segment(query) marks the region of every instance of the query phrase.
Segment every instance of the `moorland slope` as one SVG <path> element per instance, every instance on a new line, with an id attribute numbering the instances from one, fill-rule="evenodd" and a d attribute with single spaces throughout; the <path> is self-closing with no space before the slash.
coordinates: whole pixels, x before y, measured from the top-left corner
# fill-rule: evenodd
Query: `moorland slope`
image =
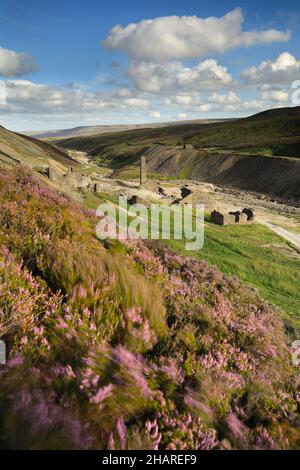
<path id="1" fill-rule="evenodd" d="M 145 244 L 138 241 L 122 244 L 115 242 L 101 243 L 95 236 L 96 215 L 50 188 L 26 170 L 20 167 L 11 169 L 0 169 L 0 337 L 7 343 L 8 363 L 0 367 L 0 448 L 11 449 L 200 449 L 285 449 L 300 448 L 298 370 L 292 363 L 288 340 L 278 312 L 253 291 L 209 266 L 207 262 L 179 256 L 156 242 Z"/>
<path id="2" fill-rule="evenodd" d="M 23 164 L 30 167 L 34 167 L 50 165 L 59 170 L 63 170 L 72 165 L 77 165 L 77 162 L 70 157 L 67 152 L 54 146 L 36 139 L 10 131 L 1 126 L 0 127 L 0 164 L 4 164 L 9 166 L 19 164 Z"/>
<path id="3" fill-rule="evenodd" d="M 250 117 L 232 121 L 202 124 L 196 123 L 179 126 L 171 126 L 154 129 L 143 129 L 60 140 L 56 143 L 65 148 L 86 151 L 96 163 L 105 165 L 116 170 L 116 176 L 137 177 L 137 167 L 140 154 L 148 155 L 150 171 L 173 177 L 190 178 L 274 195 L 298 203 L 300 198 L 300 107 L 269 110 Z M 183 148 L 189 143 L 191 148 Z"/>

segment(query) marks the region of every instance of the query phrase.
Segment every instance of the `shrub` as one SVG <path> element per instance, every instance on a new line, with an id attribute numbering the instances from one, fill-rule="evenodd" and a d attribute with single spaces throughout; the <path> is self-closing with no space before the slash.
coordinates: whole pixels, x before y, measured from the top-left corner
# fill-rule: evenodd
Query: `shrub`
<path id="1" fill-rule="evenodd" d="M 96 221 L 93 214 L 74 202 L 50 189 L 25 170 L 0 170 L 0 336 L 7 342 L 9 359 L 7 365 L 0 367 L 0 447 L 34 449 L 59 448 L 128 449 L 209 449 L 252 448 L 256 449 L 299 448 L 299 381 L 296 368 L 291 364 L 291 356 L 282 323 L 276 310 L 236 280 L 228 278 L 204 262 L 176 255 L 158 242 L 128 242 L 121 246 L 111 243 L 101 244 L 94 235 Z"/>

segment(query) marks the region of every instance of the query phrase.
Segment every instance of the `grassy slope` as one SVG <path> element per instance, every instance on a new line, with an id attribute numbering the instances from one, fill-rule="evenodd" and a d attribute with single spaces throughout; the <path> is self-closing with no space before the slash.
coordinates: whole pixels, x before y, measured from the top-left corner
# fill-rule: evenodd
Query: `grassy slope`
<path id="1" fill-rule="evenodd" d="M 233 279 L 229 279 L 206 263 L 178 256 L 154 243 L 147 245 L 132 241 L 123 245 L 115 242 L 103 244 L 95 237 L 95 215 L 48 187 L 41 180 L 16 167 L 12 170 L 0 170 L 0 336 L 6 342 L 9 360 L 6 366 L 0 366 L 0 449 L 149 449 L 174 450 L 300 448 L 299 396 L 296 392 L 298 372 L 292 364 L 290 351 L 278 314 L 252 291 Z"/>
<path id="2" fill-rule="evenodd" d="M 226 149 L 239 149 L 247 151 L 254 151 L 277 155 L 293 156 L 300 157 L 300 135 L 299 131 L 300 121 L 300 106 L 293 108 L 284 108 L 266 111 L 258 114 L 251 117 L 228 123 L 217 124 L 209 129 L 204 129 L 199 133 L 196 134 L 189 140 L 196 145 L 207 146 L 217 146 Z"/>
<path id="3" fill-rule="evenodd" d="M 167 242 L 174 250 L 185 256 L 192 256 L 199 259 L 204 259 L 228 275 L 235 276 L 244 282 L 259 290 L 263 297 L 278 307 L 283 315 L 296 330 L 300 332 L 300 317 L 299 313 L 300 297 L 299 287 L 300 283 L 300 260 L 294 255 L 294 251 L 289 244 L 266 227 L 259 224 L 248 226 L 230 226 L 222 227 L 211 223 L 207 215 L 205 222 L 205 241 L 203 249 L 196 252 L 185 251 L 184 241 L 172 240 Z M 117 204 L 117 198 L 103 194 L 85 194 L 85 202 L 88 207 L 95 209 L 103 202 L 108 200 Z"/>
<path id="4" fill-rule="evenodd" d="M 224 272 L 236 276 L 260 290 L 264 297 L 279 307 L 286 318 L 290 319 L 293 325 L 300 329 L 300 320 L 298 313 L 300 302 L 299 284 L 300 280 L 300 265 L 298 260 L 292 257 L 288 249 L 288 244 L 268 229 L 259 225 L 248 227 L 226 227 L 222 228 L 206 222 L 205 248 L 196 254 L 197 257 L 206 259 Z M 199 126 L 191 125 L 179 128 L 168 128 L 123 132 L 113 135 L 105 135 L 91 138 L 66 141 L 64 145 L 77 147 L 90 152 L 95 155 L 100 155 L 100 161 L 109 162 L 117 170 L 126 164 L 125 177 L 137 177 L 136 170 L 134 164 L 136 157 L 135 152 L 156 141 L 172 144 L 177 144 L 179 136 L 200 145 L 220 144 L 231 147 L 238 146 L 242 143 L 247 146 L 255 134 L 254 146 L 265 146 L 271 149 L 270 145 L 275 145 L 276 138 L 281 143 L 285 141 L 284 147 L 288 153 L 295 140 L 299 147 L 299 124 L 300 108 L 290 108 L 270 111 L 238 121 L 202 126 L 199 132 Z M 171 245 L 178 250 L 182 250 L 182 243 L 173 241 Z M 94 208 L 99 203 L 96 197 L 93 201 Z M 286 144 L 287 139 L 291 145 Z M 283 249 L 278 249 L 279 244 Z"/>
<path id="5" fill-rule="evenodd" d="M 50 164 L 60 169 L 65 168 L 71 165 L 77 165 L 76 161 L 69 157 L 69 155 L 60 149 L 47 143 L 19 134 L 10 131 L 0 126 L 0 161 L 3 161 L 7 164 L 14 164 L 19 162 L 31 166 Z"/>
<path id="6" fill-rule="evenodd" d="M 175 145 L 183 141 L 191 143 L 202 148 L 213 148 L 225 150 L 229 149 L 249 153 L 257 152 L 265 155 L 300 156 L 300 136 L 299 132 L 300 118 L 300 107 L 284 108 L 267 111 L 248 118 L 227 122 L 207 124 L 192 124 L 154 129 L 144 129 L 61 140 L 56 142 L 63 147 L 86 151 L 91 155 L 95 157 L 95 161 L 108 164 L 114 168 L 119 168 L 136 162 L 138 154 L 143 148 L 158 144 Z"/>
<path id="7" fill-rule="evenodd" d="M 250 226 L 226 227 L 217 226 L 206 219 L 205 230 L 205 241 L 203 249 L 197 252 L 184 252 L 201 259 L 205 259 L 223 272 L 234 276 L 258 289 L 264 297 L 278 307 L 283 315 L 300 332 L 300 317 L 299 313 L 300 297 L 299 287 L 300 283 L 300 260 L 293 257 L 288 244 L 266 227 L 258 224 Z M 183 242 L 173 240 L 168 243 L 179 252 L 184 253 Z"/>

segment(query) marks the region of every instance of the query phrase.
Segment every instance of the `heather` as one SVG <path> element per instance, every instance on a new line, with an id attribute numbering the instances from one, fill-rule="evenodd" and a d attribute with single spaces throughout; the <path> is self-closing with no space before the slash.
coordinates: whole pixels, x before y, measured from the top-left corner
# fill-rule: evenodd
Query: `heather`
<path id="1" fill-rule="evenodd" d="M 300 281 L 300 266 L 299 257 L 290 244 L 266 227 L 258 223 L 250 226 L 219 226 L 211 222 L 209 213 L 205 215 L 205 241 L 203 249 L 187 253 L 185 249 L 186 240 L 175 240 L 171 226 L 171 239 L 165 241 L 174 251 L 184 256 L 188 255 L 199 259 L 204 259 L 224 273 L 230 276 L 235 276 L 259 291 L 263 298 L 275 305 L 279 310 L 291 335 L 297 340 L 300 330 L 300 319 L 299 315 L 300 295 L 299 285 Z M 105 201 L 114 204 L 118 204 L 118 197 L 103 193 L 86 193 L 84 197 L 86 205 L 91 208 L 96 208 Z"/>
<path id="2" fill-rule="evenodd" d="M 300 447 L 298 370 L 292 365 L 289 344 L 278 312 L 237 280 L 227 277 L 203 261 L 180 256 L 156 242 L 99 242 L 95 235 L 95 214 L 49 188 L 39 179 L 20 168 L 16 170 L 0 170 L 0 336 L 7 344 L 9 361 L 0 368 L 0 447 L 30 449 L 240 449 L 283 449 Z"/>
<path id="3" fill-rule="evenodd" d="M 300 301 L 299 285 L 300 281 L 300 267 L 299 256 L 294 256 L 293 251 L 285 241 L 262 225 L 257 224 L 247 227 L 236 226 L 230 227 L 220 227 L 210 221 L 210 217 L 207 215 L 205 223 L 205 244 L 202 250 L 190 254 L 199 259 L 205 259 L 211 264 L 216 266 L 223 272 L 230 275 L 235 275 L 241 280 L 257 289 L 263 297 L 278 307 L 290 328 L 295 330 L 295 337 L 297 338 L 300 327 L 299 309 Z M 183 253 L 183 242 L 171 239 L 170 244 L 175 251 Z"/>

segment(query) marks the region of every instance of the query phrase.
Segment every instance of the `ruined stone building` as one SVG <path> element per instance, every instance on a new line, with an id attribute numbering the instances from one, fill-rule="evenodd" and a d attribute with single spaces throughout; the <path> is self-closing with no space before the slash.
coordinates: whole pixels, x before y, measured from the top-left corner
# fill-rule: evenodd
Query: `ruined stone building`
<path id="1" fill-rule="evenodd" d="M 255 222 L 254 210 L 249 208 L 245 208 L 240 211 L 232 211 L 228 213 L 223 214 L 215 210 L 211 213 L 211 221 L 219 225 L 225 226 L 226 225 L 234 225 L 241 224 L 239 225 L 251 224 Z"/>
<path id="2" fill-rule="evenodd" d="M 72 167 L 69 168 L 66 174 L 61 173 L 52 167 L 44 167 L 36 170 L 48 177 L 50 181 L 56 182 L 64 186 L 77 190 L 87 190 L 91 189 L 93 185 L 90 177 L 76 170 Z"/>
<path id="3" fill-rule="evenodd" d="M 82 173 L 75 171 L 73 167 L 70 167 L 67 172 L 65 176 L 65 183 L 71 186 L 75 189 L 79 190 L 80 189 L 89 189 L 91 184 L 91 179 L 89 176 L 85 175 Z"/>
<path id="4" fill-rule="evenodd" d="M 184 143 L 183 145 L 183 149 L 189 150 L 193 150 L 194 148 L 194 146 L 193 145 L 188 143 Z"/>

